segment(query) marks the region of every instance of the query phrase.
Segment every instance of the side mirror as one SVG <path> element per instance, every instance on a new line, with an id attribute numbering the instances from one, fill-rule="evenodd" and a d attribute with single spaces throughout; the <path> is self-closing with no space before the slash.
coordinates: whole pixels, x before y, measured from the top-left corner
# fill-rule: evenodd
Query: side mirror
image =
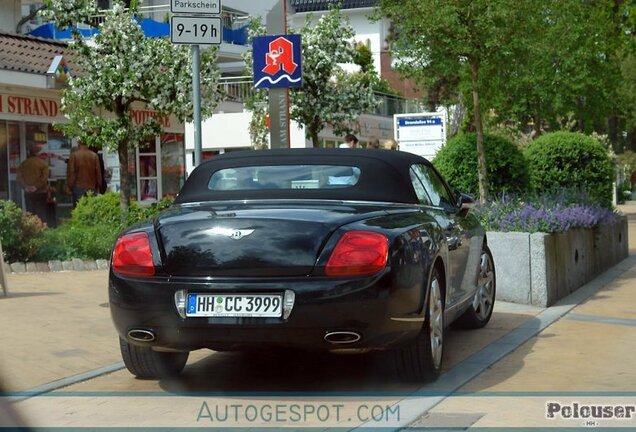
<path id="1" fill-rule="evenodd" d="M 456 191 L 455 190 L 456 198 L 456 204 L 458 208 L 463 209 L 468 209 L 474 206 L 475 204 L 475 198 L 468 194 L 462 192 Z"/>

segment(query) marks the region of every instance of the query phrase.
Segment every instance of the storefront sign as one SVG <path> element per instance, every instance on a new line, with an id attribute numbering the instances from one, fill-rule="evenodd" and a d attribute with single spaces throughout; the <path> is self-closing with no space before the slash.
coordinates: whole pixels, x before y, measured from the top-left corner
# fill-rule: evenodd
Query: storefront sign
<path id="1" fill-rule="evenodd" d="M 438 151 L 442 148 L 446 141 L 446 112 L 429 112 L 431 113 L 394 114 L 395 138 L 399 143 L 400 150 L 410 152 L 430 159 L 434 158 Z"/>
<path id="2" fill-rule="evenodd" d="M 4 113 L 20 115 L 24 115 L 56 118 L 60 113 L 59 106 L 59 102 L 53 99 L 37 97 L 12 95 L 0 94 L 0 113 Z"/>
<path id="3" fill-rule="evenodd" d="M 149 110 L 131 110 L 130 112 L 132 117 L 135 124 L 140 125 L 144 123 L 149 119 L 154 118 L 158 120 L 164 128 L 170 127 L 170 119 L 168 115 L 163 115 L 157 111 Z"/>

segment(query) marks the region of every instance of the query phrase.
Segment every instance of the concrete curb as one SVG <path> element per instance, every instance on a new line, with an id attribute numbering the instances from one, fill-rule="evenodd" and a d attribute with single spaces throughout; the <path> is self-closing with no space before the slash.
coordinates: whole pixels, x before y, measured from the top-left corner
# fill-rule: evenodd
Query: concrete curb
<path id="1" fill-rule="evenodd" d="M 109 260 L 100 259 L 96 260 L 87 260 L 73 259 L 65 261 L 54 260 L 46 262 L 32 263 L 34 262 L 16 262 L 9 264 L 5 263 L 5 273 L 14 273 L 16 274 L 31 273 L 62 272 L 63 271 L 83 271 L 108 270 L 110 264 Z"/>

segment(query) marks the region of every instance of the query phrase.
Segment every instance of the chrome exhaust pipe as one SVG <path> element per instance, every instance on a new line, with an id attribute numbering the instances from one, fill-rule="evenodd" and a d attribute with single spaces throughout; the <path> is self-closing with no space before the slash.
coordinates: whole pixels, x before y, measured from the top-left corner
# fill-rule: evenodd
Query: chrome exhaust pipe
<path id="1" fill-rule="evenodd" d="M 361 339 L 361 335 L 357 332 L 341 331 L 337 331 L 335 332 L 329 332 L 324 336 L 324 340 L 332 344 L 348 344 L 356 342 Z"/>
<path id="2" fill-rule="evenodd" d="M 155 336 L 153 332 L 149 330 L 141 329 L 133 329 L 127 332 L 128 338 L 134 341 L 141 342 L 151 342 L 155 340 Z"/>

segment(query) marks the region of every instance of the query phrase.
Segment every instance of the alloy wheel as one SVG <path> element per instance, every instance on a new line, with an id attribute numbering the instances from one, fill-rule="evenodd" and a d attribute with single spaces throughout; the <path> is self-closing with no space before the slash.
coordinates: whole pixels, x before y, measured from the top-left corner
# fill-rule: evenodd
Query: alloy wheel
<path id="1" fill-rule="evenodd" d="M 442 359 L 443 347 L 443 312 L 442 299 L 439 281 L 435 276 L 431 282 L 429 298 L 429 325 L 431 349 L 431 353 L 434 366 L 436 369 L 440 368 Z"/>
<path id="2" fill-rule="evenodd" d="M 494 268 L 491 256 L 485 251 L 481 253 L 478 283 L 478 289 L 473 300 L 473 308 L 478 319 L 483 320 L 488 319 L 494 304 Z"/>

